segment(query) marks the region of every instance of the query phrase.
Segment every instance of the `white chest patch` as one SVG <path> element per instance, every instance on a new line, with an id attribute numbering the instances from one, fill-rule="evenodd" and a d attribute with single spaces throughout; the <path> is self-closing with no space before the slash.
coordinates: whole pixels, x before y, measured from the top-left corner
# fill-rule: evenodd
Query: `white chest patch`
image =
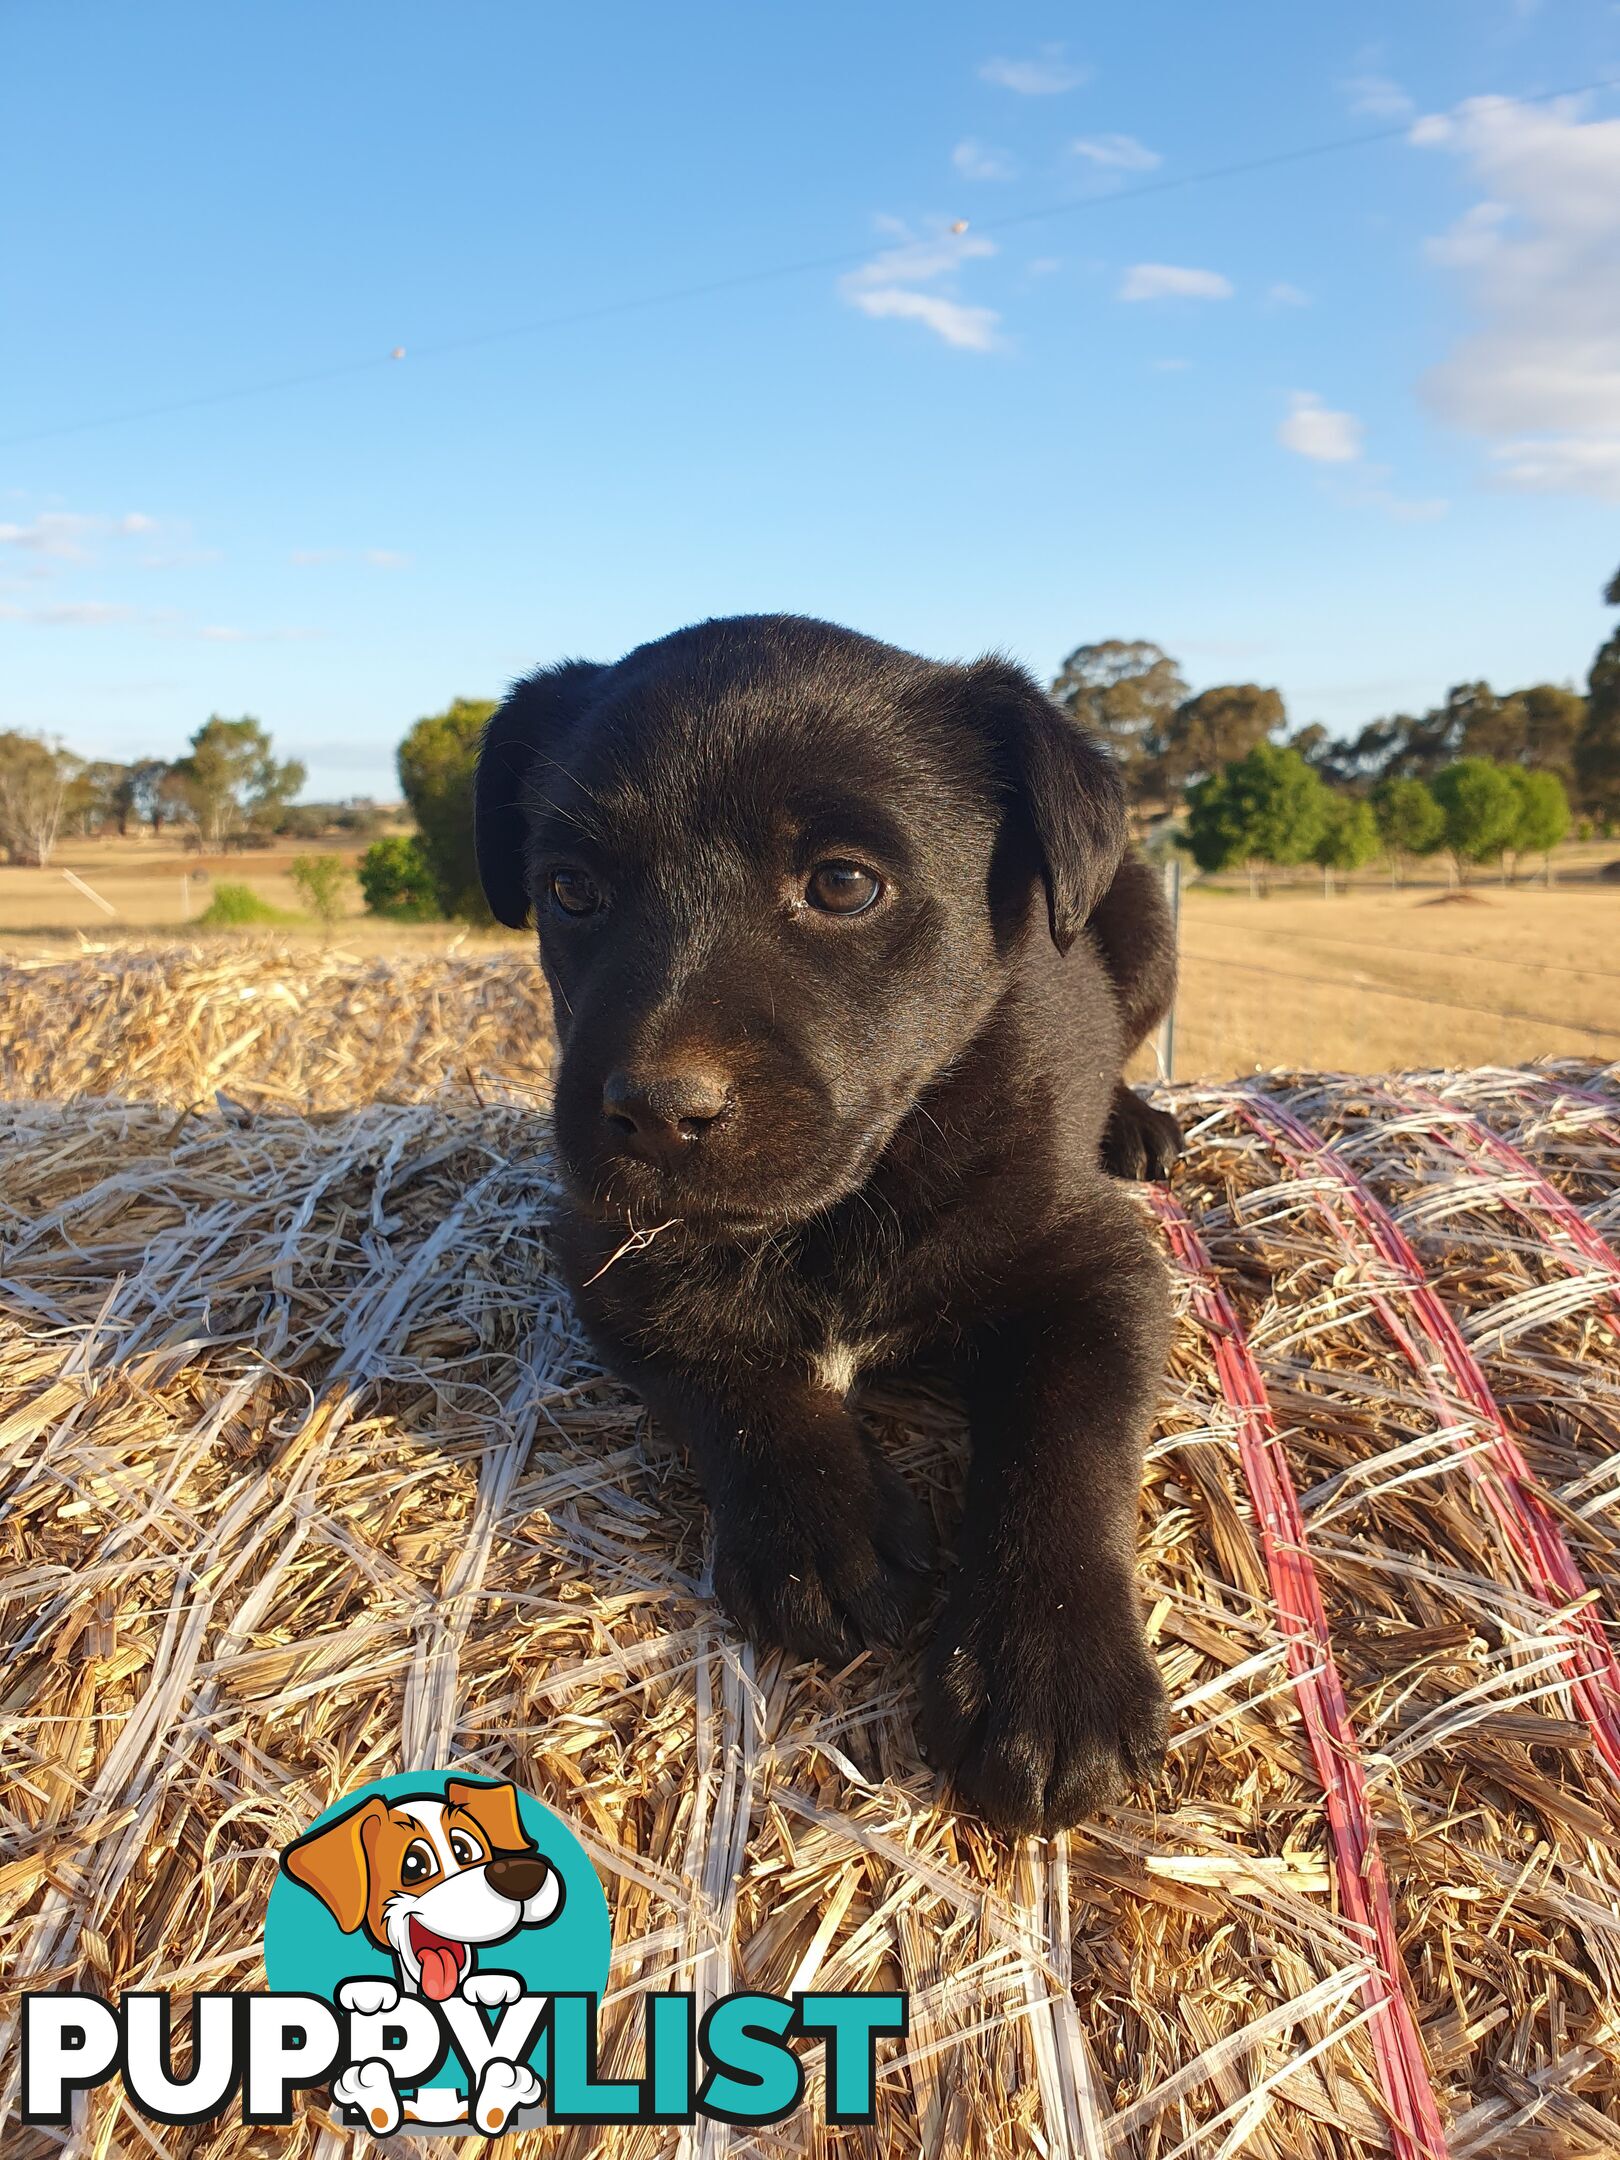
<path id="1" fill-rule="evenodd" d="M 841 1398 L 847 1395 L 854 1384 L 867 1351 L 867 1346 L 859 1343 L 832 1343 L 811 1358 L 812 1374 L 818 1384 Z"/>

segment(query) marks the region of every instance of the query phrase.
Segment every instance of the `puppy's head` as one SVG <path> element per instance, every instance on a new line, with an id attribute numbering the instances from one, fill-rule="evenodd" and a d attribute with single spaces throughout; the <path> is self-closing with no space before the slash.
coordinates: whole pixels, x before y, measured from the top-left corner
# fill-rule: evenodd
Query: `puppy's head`
<path id="1" fill-rule="evenodd" d="M 941 666 L 834 627 L 792 617 L 711 621 L 637 650 L 612 667 L 572 662 L 521 681 L 489 724 L 477 779 L 477 847 L 484 892 L 503 923 L 536 920 L 561 1043 L 555 1119 L 564 1168 L 581 1203 L 646 1228 L 673 1217 L 720 1231 L 756 1229 L 803 1218 L 855 1189 L 919 1093 L 962 1052 L 998 998 L 1026 938 L 1047 935 L 1065 951 L 1113 876 L 1124 842 L 1123 799 L 1113 764 L 1019 669 L 1000 661 Z"/>
<path id="2" fill-rule="evenodd" d="M 513 1786 L 451 1779 L 443 1793 L 386 1801 L 374 1796 L 289 1845 L 281 1862 L 288 1875 L 322 1900 L 345 1933 L 363 1932 L 376 1947 L 393 1950 L 407 1983 L 435 2000 L 447 1999 L 464 1979 L 478 1945 L 504 1940 L 520 1925 L 542 1925 L 555 1917 L 563 1902 L 563 1882 L 523 1829 Z"/>

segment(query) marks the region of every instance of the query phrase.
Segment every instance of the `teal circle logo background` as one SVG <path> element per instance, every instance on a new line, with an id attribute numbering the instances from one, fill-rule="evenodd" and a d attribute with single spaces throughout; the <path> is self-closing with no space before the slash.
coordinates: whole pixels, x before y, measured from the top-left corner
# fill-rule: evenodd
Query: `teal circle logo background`
<path id="1" fill-rule="evenodd" d="M 589 1856 L 562 1819 L 522 1789 L 514 1787 L 520 1821 L 529 1838 L 561 1876 L 565 1897 L 556 1918 L 540 1926 L 522 1927 L 501 1943 L 480 1946 L 474 1970 L 516 1972 L 528 1993 L 582 1992 L 600 1996 L 605 1989 L 611 1957 L 611 1932 L 606 1896 Z M 317 1995 L 334 2005 L 339 1984 L 351 1978 L 396 1978 L 395 1961 L 360 1930 L 345 1934 L 321 1900 L 279 1868 L 268 1901 L 264 1949 L 267 1980 L 271 1990 Z M 307 1828 L 319 1829 L 375 1796 L 386 1802 L 409 1798 L 441 1797 L 451 1779 L 490 1784 L 505 1782 L 471 1770 L 398 1774 L 361 1785 L 321 1812 Z"/>

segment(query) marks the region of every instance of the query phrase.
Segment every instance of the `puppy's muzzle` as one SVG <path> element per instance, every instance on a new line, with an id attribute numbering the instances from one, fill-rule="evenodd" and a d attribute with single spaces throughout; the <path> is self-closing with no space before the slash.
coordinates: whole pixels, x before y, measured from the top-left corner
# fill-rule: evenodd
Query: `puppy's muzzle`
<path id="1" fill-rule="evenodd" d="M 603 1116 L 620 1151 L 668 1172 L 691 1168 L 698 1151 L 732 1106 L 729 1079 L 712 1066 L 694 1064 L 653 1071 L 618 1070 L 609 1076 L 603 1091 Z"/>

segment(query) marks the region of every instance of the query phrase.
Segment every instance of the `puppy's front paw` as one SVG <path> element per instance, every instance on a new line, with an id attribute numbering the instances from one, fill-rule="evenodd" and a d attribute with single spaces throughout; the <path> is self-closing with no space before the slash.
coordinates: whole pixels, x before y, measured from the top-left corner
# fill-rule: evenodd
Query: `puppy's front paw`
<path id="1" fill-rule="evenodd" d="M 521 2109 L 538 2104 L 542 2093 L 541 2081 L 532 2068 L 497 2057 L 487 2061 L 479 2080 L 472 2118 L 478 2128 L 488 2134 L 501 2132 Z"/>
<path id="2" fill-rule="evenodd" d="M 1179 1124 L 1171 1113 L 1160 1110 L 1123 1085 L 1117 1091 L 1101 1148 L 1102 1164 L 1107 1173 L 1125 1180 L 1159 1182 L 1168 1180 L 1172 1167 L 1183 1151 L 1183 1138 Z"/>
<path id="3" fill-rule="evenodd" d="M 362 2015 L 381 2015 L 395 2010 L 400 2000 L 400 1991 L 392 1979 L 377 1977 L 348 1979 L 340 1984 L 336 1998 L 339 2007 L 349 2012 Z"/>
<path id="4" fill-rule="evenodd" d="M 868 1475 L 834 1491 L 837 1480 L 787 1490 L 778 1506 L 758 1495 L 720 1511 L 715 1524 L 714 1587 L 721 1604 L 742 1632 L 759 1647 L 782 1647 L 799 1656 L 841 1665 L 865 1646 L 899 1643 L 916 1611 L 932 1557 L 933 1542 L 927 1516 L 900 1476 L 874 1453 L 867 1462 Z"/>
<path id="5" fill-rule="evenodd" d="M 517 1974 L 501 1971 L 487 1970 L 470 1972 L 462 1981 L 459 1992 L 464 2000 L 482 2007 L 500 2008 L 518 2000 L 523 1991 L 523 1983 Z"/>
<path id="6" fill-rule="evenodd" d="M 373 2059 L 350 2065 L 337 2076 L 332 2085 L 333 2101 L 341 2109 L 350 2110 L 362 2118 L 370 2130 L 379 2135 L 390 2135 L 399 2129 L 402 2119 L 400 2100 L 388 2068 L 383 2062 Z"/>
<path id="7" fill-rule="evenodd" d="M 958 1587 L 930 1651 L 922 1729 L 928 1758 L 948 1779 L 961 1803 L 1007 1833 L 1056 1832 L 1119 1800 L 1127 1785 L 1156 1780 L 1167 1740 L 1167 1700 L 1161 1679 L 1133 1611 L 1122 1610 L 1078 1633 L 1056 1601 L 1044 1601 L 1039 1612 L 1020 1607 L 1018 1589 L 984 1574 Z"/>

